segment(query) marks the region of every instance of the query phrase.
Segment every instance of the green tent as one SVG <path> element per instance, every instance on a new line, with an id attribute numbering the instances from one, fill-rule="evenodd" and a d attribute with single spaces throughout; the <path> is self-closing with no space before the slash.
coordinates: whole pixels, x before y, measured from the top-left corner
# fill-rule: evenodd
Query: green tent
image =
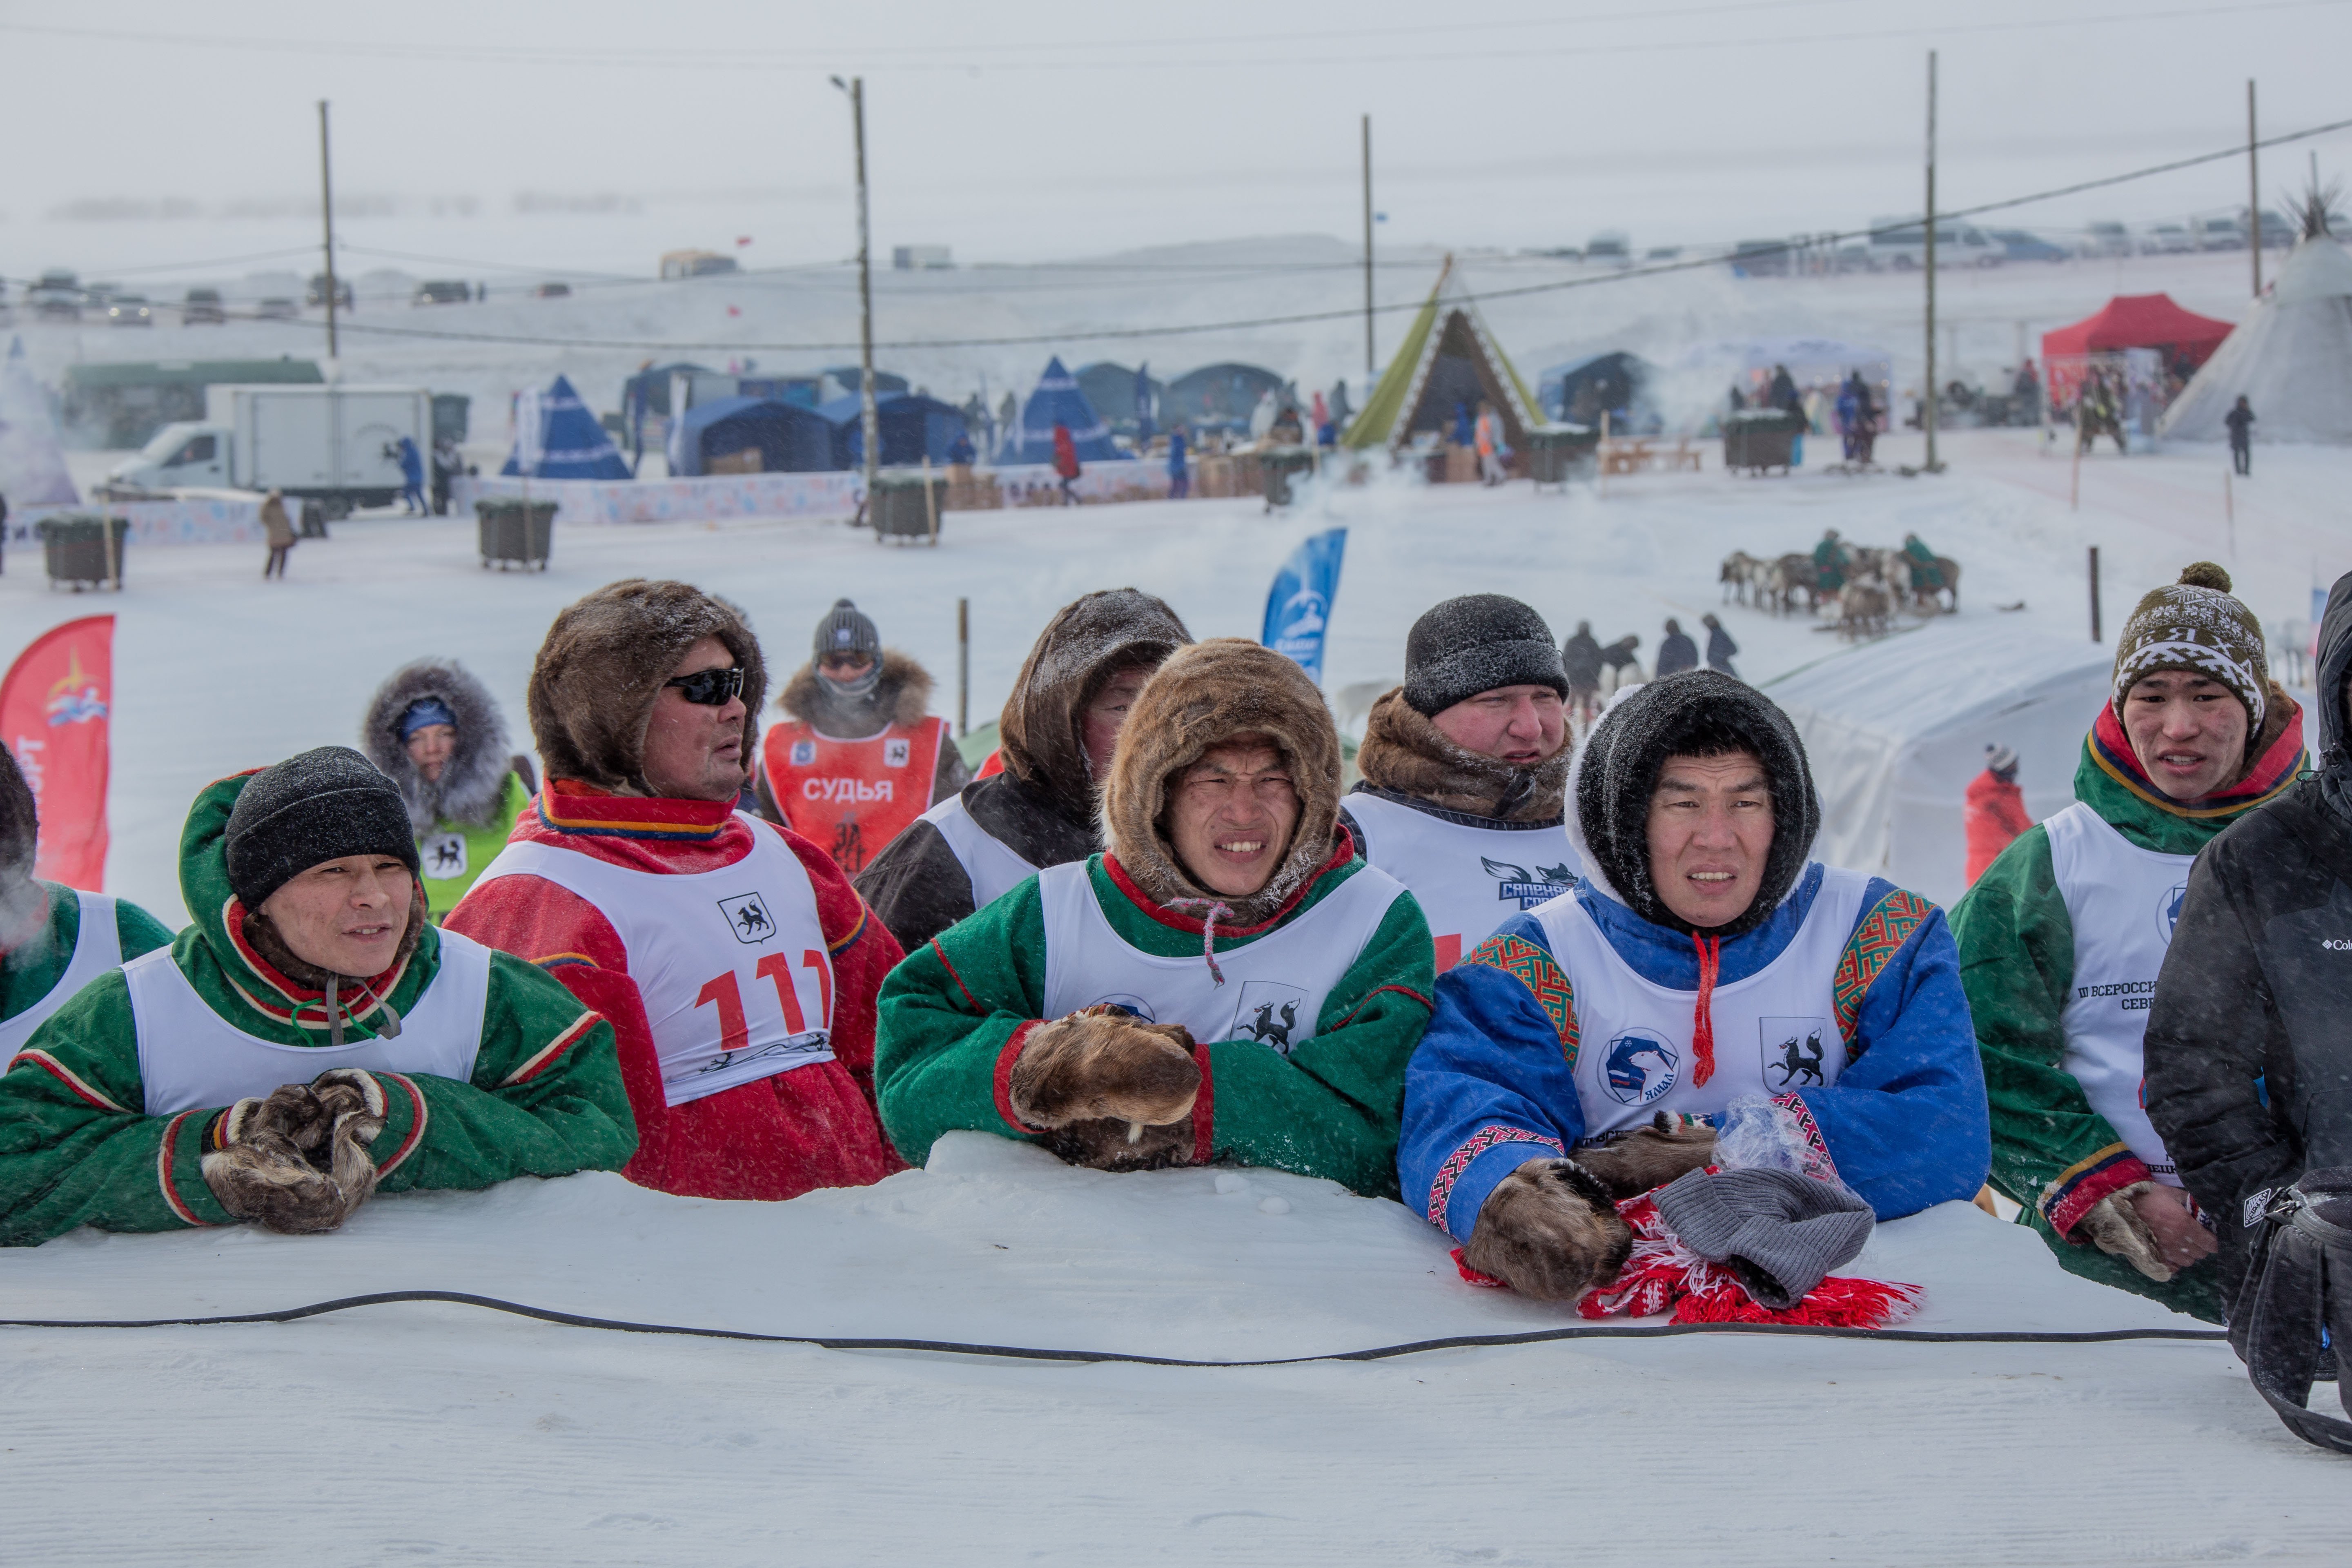
<path id="1" fill-rule="evenodd" d="M 1503 422 L 1506 444 L 1524 450 L 1528 432 L 1546 424 L 1536 398 L 1486 327 L 1469 297 L 1453 280 L 1450 255 L 1427 301 L 1416 315 L 1397 353 L 1363 406 L 1340 438 L 1351 449 L 1396 448 L 1410 443 L 1417 431 L 1435 431 L 1442 437 L 1454 428 L 1457 403 L 1475 408 L 1481 399 L 1494 405 Z"/>

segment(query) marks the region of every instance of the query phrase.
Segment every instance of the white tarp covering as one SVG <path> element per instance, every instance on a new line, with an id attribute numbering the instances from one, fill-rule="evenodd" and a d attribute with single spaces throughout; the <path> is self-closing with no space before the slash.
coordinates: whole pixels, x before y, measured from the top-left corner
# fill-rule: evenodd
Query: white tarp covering
<path id="1" fill-rule="evenodd" d="M 2259 300 L 2173 403 L 2160 426 L 2163 437 L 2189 440 L 2221 440 L 2227 435 L 2222 419 L 2242 395 L 2256 416 L 2252 434 L 2262 441 L 2352 442 L 2352 258 L 2336 239 L 2324 235 L 2303 240 L 2284 262 L 2271 293 Z"/>
<path id="2" fill-rule="evenodd" d="M 2113 649 L 2030 634 L 2015 624 L 1936 622 L 1912 632 L 1859 646 L 1766 683 L 1763 689 L 1789 712 L 1806 743 L 1824 813 L 1816 854 L 1829 863 L 1878 874 L 1948 908 L 1965 890 L 1964 791 L 1984 764 L 1984 747 L 1998 743 L 2016 749 L 2027 809 L 2037 822 L 2070 803 L 2081 743 L 2107 697 Z"/>

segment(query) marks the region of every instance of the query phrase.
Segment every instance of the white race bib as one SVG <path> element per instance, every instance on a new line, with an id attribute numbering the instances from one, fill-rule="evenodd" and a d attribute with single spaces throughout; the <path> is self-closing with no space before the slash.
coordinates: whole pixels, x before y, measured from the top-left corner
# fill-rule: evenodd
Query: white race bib
<path id="1" fill-rule="evenodd" d="M 89 982 L 122 963 L 115 900 L 107 896 L 76 891 L 79 910 L 75 950 L 58 983 L 27 1010 L 0 1022 L 0 1064 L 15 1054 L 41 1025 Z"/>
<path id="2" fill-rule="evenodd" d="M 1360 790 L 1344 797 L 1343 804 L 1365 834 L 1362 853 L 1369 863 L 1395 878 L 1412 891 L 1431 928 L 1440 973 L 1456 964 L 1507 920 L 1568 891 L 1580 877 L 1580 861 L 1562 824 L 1544 828 L 1476 827 L 1449 821 Z"/>

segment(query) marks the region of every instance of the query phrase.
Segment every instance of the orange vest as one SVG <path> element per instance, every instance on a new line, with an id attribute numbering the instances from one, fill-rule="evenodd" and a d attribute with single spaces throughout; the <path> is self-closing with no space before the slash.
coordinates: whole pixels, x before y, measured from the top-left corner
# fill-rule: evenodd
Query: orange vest
<path id="1" fill-rule="evenodd" d="M 876 735 L 854 741 L 826 737 L 802 721 L 789 721 L 770 726 L 761 740 L 762 769 L 772 798 L 790 828 L 823 847 L 844 872 L 855 877 L 927 808 L 947 727 L 943 719 L 929 716 L 914 728 L 893 725 Z"/>

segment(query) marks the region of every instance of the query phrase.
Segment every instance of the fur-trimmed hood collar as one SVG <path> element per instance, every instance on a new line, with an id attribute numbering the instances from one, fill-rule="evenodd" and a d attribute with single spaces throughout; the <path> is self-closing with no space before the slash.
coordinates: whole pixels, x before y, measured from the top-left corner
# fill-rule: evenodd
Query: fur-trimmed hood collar
<path id="1" fill-rule="evenodd" d="M 550 775 L 622 794 L 652 795 L 642 775 L 644 740 L 656 695 L 686 651 L 703 637 L 716 637 L 745 671 L 742 755 L 747 763 L 755 755 L 759 713 L 766 693 L 765 669 L 758 641 L 734 607 L 685 583 L 631 579 L 611 584 L 560 611 L 537 655 L 528 693 L 529 717 L 539 753 Z"/>
<path id="2" fill-rule="evenodd" d="M 442 821 L 475 828 L 488 824 L 499 806 L 512 760 L 501 711 L 484 686 L 455 660 L 422 659 L 395 671 L 375 692 L 363 717 L 361 734 L 362 752 L 399 790 L 416 834 L 424 836 Z M 399 734 L 400 722 L 415 701 L 436 698 L 450 709 L 457 721 L 454 749 L 437 781 L 426 781 L 416 770 Z"/>
<path id="3" fill-rule="evenodd" d="M 1104 843 L 1139 889 L 1161 906 L 1178 900 L 1213 900 L 1230 910 L 1217 923 L 1235 927 L 1261 925 L 1306 885 L 1334 854 L 1342 776 L 1338 736 L 1323 697 L 1295 661 L 1244 638 L 1214 638 L 1177 649 L 1143 687 L 1123 728 L 1100 805 Z M 1196 884 L 1180 865 L 1163 824 L 1171 778 L 1221 742 L 1242 733 L 1265 734 L 1292 770 L 1300 809 L 1291 843 L 1266 886 L 1246 898 L 1225 899 Z"/>
<path id="4" fill-rule="evenodd" d="M 1514 823 L 1549 822 L 1562 817 L 1565 786 L 1572 759 L 1573 742 L 1565 737 L 1558 753 L 1533 767 L 1520 767 L 1470 751 L 1447 738 L 1431 719 L 1411 707 L 1399 686 L 1378 700 L 1371 710 L 1356 763 L 1366 782 L 1373 787 L 1424 801 L 1447 811 Z"/>
<path id="5" fill-rule="evenodd" d="M 823 735 L 840 740 L 865 739 L 893 726 L 912 728 L 927 718 L 933 679 L 918 661 L 900 649 L 884 649 L 879 678 L 870 693 L 845 699 L 821 680 L 813 662 L 803 664 L 784 684 L 775 704 L 788 718 L 805 723 Z"/>
<path id="6" fill-rule="evenodd" d="M 1192 638 L 1175 612 L 1160 598 L 1131 587 L 1088 594 L 1059 611 L 1033 646 L 1001 713 L 999 735 L 1003 767 L 1030 796 L 1045 801 L 1057 815 L 1091 831 L 1096 820 L 1096 791 L 1083 742 L 1084 710 L 1113 673 L 1134 665 L 1156 666 Z"/>

